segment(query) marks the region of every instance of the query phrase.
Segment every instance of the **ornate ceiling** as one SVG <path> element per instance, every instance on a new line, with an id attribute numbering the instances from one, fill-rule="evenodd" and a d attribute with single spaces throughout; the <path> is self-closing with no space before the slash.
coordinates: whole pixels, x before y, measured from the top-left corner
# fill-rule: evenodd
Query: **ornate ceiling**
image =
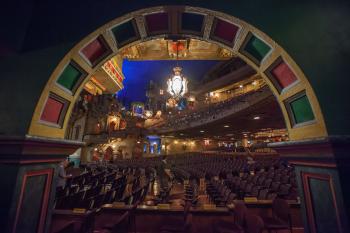
<path id="1" fill-rule="evenodd" d="M 191 39 L 174 41 L 170 40 L 162 39 L 156 39 L 148 41 L 129 47 L 123 48 L 121 52 L 122 57 L 131 60 L 171 60 L 176 59 L 176 54 L 178 49 L 178 59 L 185 60 L 226 60 L 232 57 L 233 53 L 228 50 L 217 45 L 213 43 L 209 43 L 201 40 L 195 39 Z"/>
<path id="2" fill-rule="evenodd" d="M 155 39 L 151 40 L 131 46 L 123 48 L 118 55 L 108 60 L 105 64 L 109 63 L 114 64 L 115 69 L 123 76 L 121 69 L 123 59 L 127 59 L 131 61 L 158 60 L 174 60 L 178 57 L 179 60 L 227 60 L 233 57 L 233 53 L 226 49 L 215 44 L 196 39 L 187 39 L 174 41 L 165 39 Z M 102 84 L 103 90 L 105 92 L 114 93 L 123 88 L 122 84 L 117 85 L 111 75 L 102 68 L 97 69 L 93 76 L 98 81 Z M 97 88 L 96 83 L 89 82 L 85 88 L 87 90 L 92 89 L 92 87 Z M 90 84 L 91 88 L 87 88 Z M 92 92 L 96 94 L 96 91 Z"/>

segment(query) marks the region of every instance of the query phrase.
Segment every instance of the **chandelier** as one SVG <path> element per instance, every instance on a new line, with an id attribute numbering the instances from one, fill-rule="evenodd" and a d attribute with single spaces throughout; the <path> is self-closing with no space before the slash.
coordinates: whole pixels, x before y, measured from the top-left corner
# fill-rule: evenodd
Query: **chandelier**
<path id="1" fill-rule="evenodd" d="M 186 78 L 181 74 L 182 68 L 178 66 L 177 66 L 173 68 L 174 74 L 171 78 L 168 79 L 167 84 L 167 91 L 171 94 L 173 98 L 177 99 L 181 97 L 185 94 L 186 94 L 188 90 L 187 87 L 188 82 Z"/>

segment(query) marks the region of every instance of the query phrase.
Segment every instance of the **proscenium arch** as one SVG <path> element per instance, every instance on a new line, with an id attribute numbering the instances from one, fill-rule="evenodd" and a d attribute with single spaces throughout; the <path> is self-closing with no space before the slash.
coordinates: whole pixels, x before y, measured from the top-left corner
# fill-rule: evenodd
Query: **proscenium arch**
<path id="1" fill-rule="evenodd" d="M 310 84 L 302 71 L 289 55 L 280 46 L 264 33 L 246 22 L 227 14 L 221 12 L 209 10 L 204 8 L 184 6 L 159 6 L 135 11 L 113 20 L 88 35 L 71 49 L 59 63 L 51 75 L 41 95 L 34 112 L 29 129 L 28 135 L 56 138 L 64 138 L 69 118 L 75 103 L 81 91 L 85 84 L 99 67 L 105 62 L 114 56 L 118 54 L 119 50 L 146 41 L 180 34 L 188 38 L 192 38 L 214 43 L 231 51 L 235 55 L 239 57 L 256 70 L 259 75 L 265 80 L 274 94 L 281 108 L 289 135 L 290 140 L 298 140 L 314 138 L 319 138 L 327 136 L 327 132 L 322 113 L 316 96 Z M 169 33 L 156 35 L 148 35 L 145 26 L 145 15 L 164 12 L 169 14 L 170 22 L 177 21 L 182 12 L 204 15 L 203 30 L 202 36 L 189 33 L 183 33 L 170 23 L 170 29 Z M 86 78 L 82 81 L 74 93 L 68 92 L 59 86 L 56 81 L 64 68 L 71 61 L 77 63 L 87 74 Z M 67 109 L 63 112 L 62 125 L 60 126 L 49 124 L 40 120 L 41 115 L 50 93 L 54 93 L 57 96 L 67 101 Z M 111 53 L 94 66 L 86 62 L 80 53 L 81 49 L 93 40 L 101 35 L 111 49 Z M 293 114 L 288 106 L 288 100 L 302 93 L 306 94 L 314 116 L 314 120 L 301 124 L 293 124 Z M 267 72 L 280 58 L 286 63 L 297 77 L 297 81 L 281 91 L 267 75 Z M 119 48 L 110 29 L 132 19 L 135 20 L 137 29 L 140 35 L 140 38 Z M 212 30 L 214 19 L 219 19 L 235 25 L 239 28 L 231 47 L 222 41 L 213 39 L 210 35 Z M 271 49 L 262 60 L 259 64 L 255 62 L 245 53 L 241 51 L 248 38 L 252 35 L 267 44 Z"/>

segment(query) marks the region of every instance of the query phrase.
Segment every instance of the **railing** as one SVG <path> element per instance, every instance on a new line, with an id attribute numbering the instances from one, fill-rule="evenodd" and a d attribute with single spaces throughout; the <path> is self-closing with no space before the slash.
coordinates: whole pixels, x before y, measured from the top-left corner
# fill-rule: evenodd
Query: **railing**
<path id="1" fill-rule="evenodd" d="M 175 119 L 170 119 L 167 121 L 172 121 L 170 126 L 165 126 L 161 128 L 157 129 L 158 133 L 163 133 L 181 130 L 189 128 L 196 127 L 201 125 L 210 123 L 231 115 L 239 112 L 273 95 L 272 93 L 266 85 L 260 89 L 251 93 L 232 99 L 228 101 L 229 103 L 220 103 L 205 111 L 200 112 L 196 112 L 188 116 Z M 206 115 L 208 111 L 209 111 L 209 115 Z M 230 104 L 231 100 L 233 104 Z"/>

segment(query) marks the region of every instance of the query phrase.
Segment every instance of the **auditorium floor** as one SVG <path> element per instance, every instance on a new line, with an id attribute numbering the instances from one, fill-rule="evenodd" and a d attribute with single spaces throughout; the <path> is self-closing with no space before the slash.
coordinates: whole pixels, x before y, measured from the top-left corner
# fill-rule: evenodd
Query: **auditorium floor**
<path id="1" fill-rule="evenodd" d="M 130 232 L 144 233 L 159 232 L 160 227 L 164 224 L 175 222 L 181 222 L 182 215 L 174 212 L 165 210 L 157 211 L 146 211 L 141 209 L 136 212 L 134 220 L 135 225 Z M 195 213 L 192 221 L 193 229 L 190 233 L 199 232 L 203 233 L 208 232 L 212 232 L 213 223 L 218 219 L 223 217 L 216 216 L 215 209 L 212 214 L 206 213 Z M 173 180 L 173 184 L 169 183 L 171 187 L 168 197 L 165 202 L 170 204 L 170 210 L 184 204 L 184 188 L 183 184 Z M 163 180 L 157 177 L 150 187 L 145 200 L 141 205 L 150 205 L 148 206 L 156 205 L 156 201 L 161 191 L 161 183 L 162 181 L 164 186 L 164 178 Z M 119 217 L 124 211 L 115 209 L 113 210 L 109 210 L 108 214 L 104 216 L 100 212 L 96 218 L 96 227 L 98 228 L 98 222 L 102 219 L 109 220 L 106 222 L 112 221 L 113 217 L 112 216 L 114 213 L 115 217 Z M 262 216 L 271 215 L 271 208 L 264 207 L 256 205 L 252 207 L 248 204 L 248 211 Z M 199 191 L 197 206 L 202 206 L 205 204 L 210 204 L 209 200 L 204 191 Z M 304 233 L 301 222 L 300 216 L 298 216 L 296 221 L 294 221 L 292 233 Z M 294 209 L 294 214 L 300 215 L 300 209 Z M 290 232 L 280 230 L 278 233 Z M 226 216 L 225 219 L 231 219 L 231 216 Z M 263 231 L 263 233 L 268 233 L 267 231 Z M 75 173 L 73 169 L 71 173 Z M 155 231 L 152 229 L 158 229 Z"/>
<path id="2" fill-rule="evenodd" d="M 167 201 L 173 207 L 179 206 L 184 204 L 184 188 L 183 184 L 176 182 L 174 182 L 170 191 Z M 144 203 L 142 204 L 146 204 L 147 201 L 154 200 L 159 193 L 160 191 L 160 186 L 159 181 L 157 178 L 154 183 L 151 187 Z M 199 192 L 197 207 L 198 206 L 203 206 L 203 204 L 211 204 L 207 196 L 204 192 L 204 191 Z M 292 233 L 304 233 L 304 229 L 298 224 L 300 226 L 293 226 L 293 230 Z M 249 212 L 252 212 L 257 214 L 261 214 L 265 215 L 266 213 L 260 209 L 254 208 L 249 208 Z M 279 230 L 278 233 L 291 232 L 289 231 Z M 141 231 L 140 232 L 138 228 L 137 232 L 140 233 L 145 233 L 147 232 Z M 263 233 L 267 232 L 269 231 L 263 231 Z M 197 225 L 197 222 L 193 224 Z"/>

